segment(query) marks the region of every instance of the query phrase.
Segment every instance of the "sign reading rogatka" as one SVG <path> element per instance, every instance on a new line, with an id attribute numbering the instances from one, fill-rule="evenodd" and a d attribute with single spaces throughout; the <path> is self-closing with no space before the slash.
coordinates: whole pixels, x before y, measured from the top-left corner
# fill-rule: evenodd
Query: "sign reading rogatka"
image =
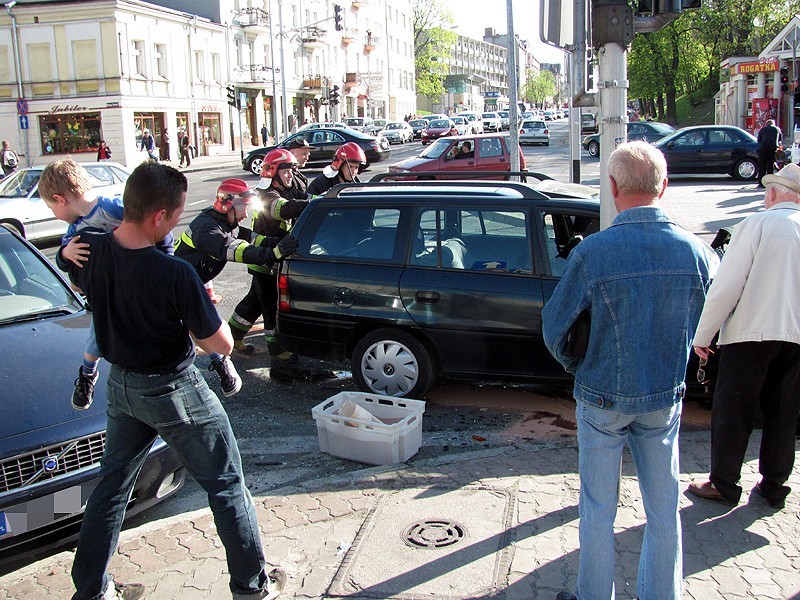
<path id="1" fill-rule="evenodd" d="M 731 67 L 730 70 L 731 75 L 737 75 L 741 74 L 745 75 L 750 74 L 755 74 L 765 72 L 773 72 L 779 70 L 779 61 L 776 59 L 771 59 L 753 62 L 745 62 L 739 63 Z"/>

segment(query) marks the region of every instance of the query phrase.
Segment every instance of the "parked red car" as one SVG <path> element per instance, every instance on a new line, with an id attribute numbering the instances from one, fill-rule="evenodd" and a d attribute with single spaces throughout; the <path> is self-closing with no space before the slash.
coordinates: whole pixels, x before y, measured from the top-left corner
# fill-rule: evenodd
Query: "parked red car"
<path id="1" fill-rule="evenodd" d="M 429 125 L 422 131 L 421 136 L 422 145 L 425 145 L 441 137 L 458 135 L 458 132 L 454 122 L 449 119 L 439 119 L 431 121 Z"/>
<path id="2" fill-rule="evenodd" d="M 510 171 L 509 137 L 500 133 L 471 135 L 451 137 L 441 137 L 415 157 L 403 160 L 389 167 L 389 173 L 394 174 L 437 171 L 473 173 L 477 171 Z M 520 168 L 525 171 L 526 165 L 524 156 L 520 150 Z M 424 178 L 433 178 L 431 175 Z"/>

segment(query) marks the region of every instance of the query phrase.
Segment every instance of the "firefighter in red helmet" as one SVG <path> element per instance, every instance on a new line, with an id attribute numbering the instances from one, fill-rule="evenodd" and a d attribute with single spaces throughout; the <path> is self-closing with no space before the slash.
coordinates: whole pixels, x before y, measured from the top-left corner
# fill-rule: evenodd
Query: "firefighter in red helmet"
<path id="1" fill-rule="evenodd" d="M 204 283 L 208 282 L 221 272 L 228 261 L 257 265 L 273 265 L 281 258 L 294 252 L 298 243 L 290 236 L 283 238 L 260 235 L 239 224 L 248 217 L 256 193 L 242 179 L 227 179 L 220 184 L 213 206 L 200 212 L 181 235 L 175 247 L 175 254 L 193 265 Z"/>
<path id="2" fill-rule="evenodd" d="M 339 183 L 358 182 L 358 176 L 367 166 L 366 156 L 362 148 L 355 142 L 348 142 L 338 148 L 330 165 L 323 170 L 323 174 L 317 177 L 308 187 L 308 194 L 314 196 L 321 195 Z"/>
<path id="3" fill-rule="evenodd" d="M 248 354 L 254 352 L 254 345 L 244 342 L 244 337 L 258 317 L 262 315 L 264 322 L 264 333 L 271 359 L 270 376 L 276 379 L 291 379 L 306 378 L 299 368 L 299 360 L 295 355 L 284 351 L 279 345 L 275 334 L 278 296 L 277 285 L 278 265 L 261 266 L 253 265 L 247 268 L 253 277 L 249 292 L 237 305 L 229 321 L 236 351 Z M 308 205 L 308 198 L 300 199 L 295 196 L 294 179 L 299 162 L 292 152 L 279 148 L 267 153 L 262 164 L 261 180 L 256 187 L 261 201 L 253 216 L 253 231 L 273 238 L 288 235 L 294 221 Z"/>

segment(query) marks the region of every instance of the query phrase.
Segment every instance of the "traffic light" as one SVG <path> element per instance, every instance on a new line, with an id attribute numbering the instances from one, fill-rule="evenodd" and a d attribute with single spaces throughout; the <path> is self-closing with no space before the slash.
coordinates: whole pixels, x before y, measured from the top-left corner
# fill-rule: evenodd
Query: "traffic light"
<path id="1" fill-rule="evenodd" d="M 233 107 L 238 108 L 238 102 L 236 96 L 235 86 L 231 85 L 226 86 L 227 94 L 227 99 L 229 105 Z"/>
<path id="2" fill-rule="evenodd" d="M 338 85 L 334 85 L 331 90 L 329 97 L 329 105 L 337 105 L 339 102 L 339 89 L 340 89 Z"/>
<path id="3" fill-rule="evenodd" d="M 788 67 L 780 67 L 780 75 L 781 91 L 785 93 L 785 92 L 789 92 L 789 82 Z"/>
<path id="4" fill-rule="evenodd" d="M 338 4 L 334 4 L 334 22 L 336 31 L 343 31 L 343 7 Z"/>

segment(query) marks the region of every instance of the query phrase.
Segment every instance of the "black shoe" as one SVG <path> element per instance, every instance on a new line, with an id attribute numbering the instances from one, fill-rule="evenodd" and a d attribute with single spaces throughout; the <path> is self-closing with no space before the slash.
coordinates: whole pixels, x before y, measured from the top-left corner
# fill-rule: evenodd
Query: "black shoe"
<path id="1" fill-rule="evenodd" d="M 577 600 L 577 596 L 574 594 L 570 592 L 561 592 L 556 595 L 556 600 Z"/>
<path id="2" fill-rule="evenodd" d="M 104 597 L 110 600 L 137 600 L 144 597 L 145 591 L 144 585 L 136 583 L 130 584 L 122 584 L 112 581 L 110 585 L 114 587 L 113 591 L 108 588 Z"/>
<path id="3" fill-rule="evenodd" d="M 234 340 L 234 349 L 238 352 L 249 355 L 249 354 L 253 354 L 255 350 L 255 346 L 252 344 L 244 342 L 244 340 Z"/>
<path id="4" fill-rule="evenodd" d="M 761 483 L 758 483 L 754 489 L 755 492 L 767 501 L 771 508 L 778 510 L 782 510 L 785 506 L 785 496 L 778 499 L 769 497 L 762 488 Z M 782 486 L 779 491 L 781 494 L 784 490 L 787 490 L 787 495 L 789 490 L 788 486 Z"/>
<path id="5" fill-rule="evenodd" d="M 229 356 L 224 356 L 221 361 L 216 362 L 212 361 L 208 369 L 216 371 L 220 379 L 221 386 L 223 393 L 226 397 L 232 396 L 239 392 L 242 386 L 242 381 L 235 368 Z"/>
<path id="6" fill-rule="evenodd" d="M 93 377 L 85 375 L 81 367 L 78 378 L 74 382 L 75 388 L 73 392 L 71 402 L 74 409 L 79 410 L 86 410 L 91 406 L 93 399 L 94 387 L 98 378 L 98 373 L 96 370 Z"/>

